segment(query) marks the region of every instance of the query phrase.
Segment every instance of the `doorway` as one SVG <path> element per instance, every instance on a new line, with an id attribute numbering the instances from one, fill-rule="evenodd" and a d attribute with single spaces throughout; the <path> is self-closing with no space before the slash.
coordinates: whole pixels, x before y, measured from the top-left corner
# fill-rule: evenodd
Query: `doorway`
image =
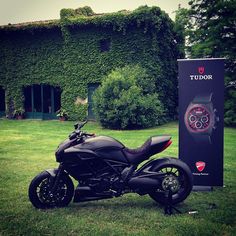
<path id="1" fill-rule="evenodd" d="M 88 84 L 88 119 L 91 120 L 95 120 L 95 115 L 93 109 L 93 95 L 96 89 L 99 87 L 100 83 L 90 83 L 92 84 Z"/>
<path id="2" fill-rule="evenodd" d="M 48 85 L 31 85 L 33 86 L 28 86 L 24 88 L 24 99 L 25 97 L 24 104 L 26 118 L 37 119 L 57 119 L 56 112 L 56 111 L 60 109 L 61 105 L 61 90 L 59 87 L 55 87 Z"/>

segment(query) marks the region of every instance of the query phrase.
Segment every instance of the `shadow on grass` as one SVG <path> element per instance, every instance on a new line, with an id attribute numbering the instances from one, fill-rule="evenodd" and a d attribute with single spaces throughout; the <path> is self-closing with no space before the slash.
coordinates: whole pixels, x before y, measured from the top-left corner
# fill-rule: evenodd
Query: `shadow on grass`
<path id="1" fill-rule="evenodd" d="M 92 201 L 76 203 L 72 203 L 67 207 L 69 211 L 72 210 L 71 213 L 75 211 L 81 210 L 86 211 L 93 211 L 101 209 L 104 210 L 111 211 L 111 209 L 114 213 L 125 212 L 130 211 L 128 210 L 135 211 L 139 211 L 143 212 L 152 211 L 157 211 L 164 214 L 164 210 L 165 206 L 161 204 L 157 203 L 150 199 L 140 199 L 136 201 L 135 201 L 131 199 L 121 199 L 120 201 L 117 199 L 105 199 L 107 200 Z M 182 212 L 184 213 L 188 211 L 188 210 L 192 207 L 187 204 L 183 202 L 175 205 L 174 206 Z"/>

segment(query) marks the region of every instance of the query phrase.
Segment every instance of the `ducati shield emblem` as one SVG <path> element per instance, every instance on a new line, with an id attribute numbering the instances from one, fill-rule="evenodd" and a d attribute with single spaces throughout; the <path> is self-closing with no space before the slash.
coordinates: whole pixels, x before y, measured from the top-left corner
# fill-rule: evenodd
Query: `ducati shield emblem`
<path id="1" fill-rule="evenodd" d="M 198 72 L 201 74 L 203 74 L 205 70 L 205 68 L 203 67 L 198 67 Z"/>
<path id="2" fill-rule="evenodd" d="M 200 173 L 201 172 L 204 170 L 204 169 L 206 165 L 206 163 L 201 161 L 195 163 L 196 167 Z"/>

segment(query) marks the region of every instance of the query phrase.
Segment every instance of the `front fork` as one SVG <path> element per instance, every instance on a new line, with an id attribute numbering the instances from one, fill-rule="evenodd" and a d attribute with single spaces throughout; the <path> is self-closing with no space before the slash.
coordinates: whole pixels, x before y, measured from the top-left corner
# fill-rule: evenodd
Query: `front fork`
<path id="1" fill-rule="evenodd" d="M 64 168 L 62 163 L 60 163 L 59 167 L 56 169 L 51 170 L 47 170 L 47 172 L 51 175 L 50 180 L 50 187 L 51 191 L 49 191 L 53 194 L 54 194 L 56 190 L 61 177 L 64 172 Z"/>

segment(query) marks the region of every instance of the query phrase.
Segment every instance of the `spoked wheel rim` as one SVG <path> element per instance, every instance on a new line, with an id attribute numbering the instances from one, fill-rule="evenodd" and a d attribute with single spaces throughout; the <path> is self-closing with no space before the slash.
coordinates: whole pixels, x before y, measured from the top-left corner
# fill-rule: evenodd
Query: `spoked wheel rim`
<path id="1" fill-rule="evenodd" d="M 164 174 L 164 177 L 161 184 L 161 188 L 157 189 L 157 192 L 162 192 L 171 191 L 173 195 L 172 196 L 173 199 L 175 199 L 179 197 L 185 190 L 186 189 L 187 177 L 181 169 L 175 166 L 167 166 L 162 168 L 158 171 Z"/>
<path id="2" fill-rule="evenodd" d="M 186 199 L 186 198 L 190 193 L 192 189 L 192 180 L 190 176 L 191 172 L 190 173 L 186 172 L 186 170 L 184 166 L 183 167 L 179 165 L 173 164 L 165 164 L 154 170 L 153 171 L 157 172 L 163 176 L 160 181 L 160 185 L 158 186 L 156 190 L 155 190 L 149 194 L 153 199 L 159 203 L 164 204 L 168 202 L 167 192 L 168 194 L 170 189 L 172 193 L 172 203 L 175 204 L 180 202 Z"/>
<path id="3" fill-rule="evenodd" d="M 73 197 L 74 191 L 74 187 L 73 183 L 71 179 L 68 175 L 64 174 L 57 181 L 55 188 L 53 190 L 53 187 L 55 179 L 48 172 L 44 171 L 45 172 L 42 172 L 38 175 L 32 180 L 28 190 L 29 198 L 32 204 L 37 208 L 44 209 L 56 207 L 63 207 L 68 205 Z"/>

